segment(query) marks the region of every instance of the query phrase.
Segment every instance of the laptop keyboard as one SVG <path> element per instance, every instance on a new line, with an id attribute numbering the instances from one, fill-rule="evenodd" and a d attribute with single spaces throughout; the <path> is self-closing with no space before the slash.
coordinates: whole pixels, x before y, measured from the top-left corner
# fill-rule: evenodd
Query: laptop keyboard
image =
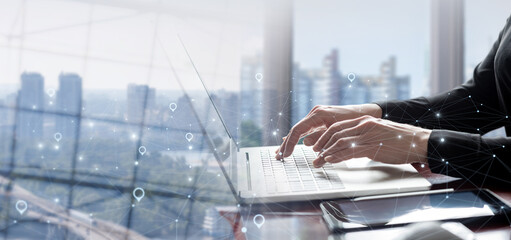
<path id="1" fill-rule="evenodd" d="M 343 189 L 344 187 L 338 175 L 334 172 L 331 164 L 326 164 L 321 168 L 314 168 L 312 162 L 318 156 L 311 148 L 298 145 L 295 149 L 292 155 L 285 158 L 283 162 L 275 160 L 274 153 L 269 149 L 261 149 L 260 153 L 262 161 L 265 182 L 268 193 L 278 193 L 295 192 L 316 191 L 338 189 Z"/>

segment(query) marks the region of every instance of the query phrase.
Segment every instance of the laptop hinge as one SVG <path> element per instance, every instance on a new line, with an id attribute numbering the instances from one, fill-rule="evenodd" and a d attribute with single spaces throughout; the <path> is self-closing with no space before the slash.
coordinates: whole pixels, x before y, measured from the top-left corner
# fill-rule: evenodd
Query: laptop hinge
<path id="1" fill-rule="evenodd" d="M 250 164 L 249 153 L 247 152 L 245 152 L 246 161 L 247 175 L 248 190 L 251 191 L 252 191 L 251 181 L 251 177 Z"/>

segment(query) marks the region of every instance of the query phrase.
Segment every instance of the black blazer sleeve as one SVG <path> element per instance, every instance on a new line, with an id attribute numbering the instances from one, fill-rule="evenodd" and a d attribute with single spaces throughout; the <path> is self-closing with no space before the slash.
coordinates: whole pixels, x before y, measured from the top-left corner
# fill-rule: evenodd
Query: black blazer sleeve
<path id="1" fill-rule="evenodd" d="M 462 85 L 444 93 L 430 97 L 424 97 L 403 101 L 390 101 L 377 103 L 382 109 L 382 117 L 397 122 L 411 124 L 425 128 L 433 129 L 428 144 L 428 160 L 430 168 L 434 172 L 468 179 L 478 185 L 488 181 L 495 181 L 511 183 L 511 138 L 485 138 L 480 135 L 502 126 L 509 127 L 510 120 L 508 114 L 511 102 L 506 102 L 506 97 L 511 95 L 511 38 L 509 18 L 507 23 L 486 58 L 475 68 L 472 79 Z"/>

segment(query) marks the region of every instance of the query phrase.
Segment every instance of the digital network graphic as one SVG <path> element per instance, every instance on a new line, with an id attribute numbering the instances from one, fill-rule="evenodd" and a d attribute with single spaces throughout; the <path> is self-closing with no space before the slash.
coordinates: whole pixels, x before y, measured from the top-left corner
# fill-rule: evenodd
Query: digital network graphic
<path id="1" fill-rule="evenodd" d="M 44 25 L 31 28 L 29 16 L 44 3 L 28 0 L 13 5 L 16 10 L 9 27 L 1 26 L 0 44 L 7 62 L 0 61 L 13 80 L 0 83 L 0 198 L 0 238 L 57 239 L 265 239 L 270 237 L 264 231 L 294 239 L 306 238 L 299 232 L 290 232 L 286 226 L 274 225 L 273 216 L 292 209 L 287 203 L 261 204 L 254 200 L 239 202 L 229 185 L 231 173 L 229 139 L 233 138 L 238 147 L 253 147 L 263 145 L 263 139 L 270 139 L 280 143 L 289 133 L 276 127 L 280 122 L 292 126 L 313 112 L 315 107 L 333 104 L 349 105 L 356 111 L 359 103 L 376 102 L 382 107 L 382 117 L 358 123 L 387 121 L 427 129 L 439 130 L 427 147 L 431 149 L 430 164 L 419 164 L 419 168 L 462 178 L 465 184 L 478 188 L 491 181 L 509 183 L 509 168 L 503 156 L 510 147 L 506 138 L 493 138 L 484 142 L 481 136 L 495 129 L 509 124 L 509 117 L 498 108 L 461 88 L 436 96 L 434 105 L 425 98 L 410 99 L 410 76 L 397 74 L 397 57 L 391 56 L 382 62 L 378 74 L 365 75 L 356 71 L 343 73 L 338 68 L 338 52 L 335 48 L 324 57 L 322 66 L 315 69 L 293 68 L 291 90 L 282 95 L 265 94 L 268 84 L 276 80 L 265 74 L 260 56 L 256 54 L 244 56 L 240 64 L 224 63 L 236 66 L 240 91 L 220 89 L 209 92 L 201 79 L 231 80 L 237 77 L 215 70 L 225 68 L 220 58 L 226 45 L 212 50 L 200 42 L 211 39 L 229 41 L 230 47 L 238 43 L 221 35 L 232 30 L 227 28 L 217 33 L 179 14 L 174 15 L 162 14 L 154 9 L 119 10 L 114 6 L 99 6 L 92 2 L 71 3 L 88 10 L 81 21 Z M 347 142 L 347 158 L 388 156 L 396 152 L 409 162 L 428 157 L 416 154 L 417 143 L 416 132 L 392 134 L 387 132 L 375 133 L 362 141 L 354 138 Z M 333 124 L 319 124 L 304 132 L 300 139 L 313 133 L 322 133 Z M 139 28 L 142 43 L 129 41 L 133 35 L 123 33 L 123 28 Z M 214 57 L 205 63 L 189 61 L 204 52 Z M 477 152 L 462 139 L 468 136 L 480 142 Z M 278 99 L 288 99 L 290 115 L 282 106 L 272 105 Z M 273 119 L 263 122 L 265 106 L 272 106 Z M 117 43 L 112 45 L 95 38 L 101 34 Z M 45 68 L 51 69 L 59 75 L 45 74 Z M 318 202 L 310 200 L 302 202 L 313 207 Z M 498 168 L 503 175 L 489 175 Z M 102 75 L 107 69 L 119 74 Z M 447 149 L 456 149 L 455 154 L 445 154 Z M 40 13 L 49 19 L 51 11 Z M 59 66 L 67 63 L 72 67 L 65 69 Z M 215 71 L 201 71 L 212 66 Z M 189 28 L 199 33 L 188 34 Z M 365 128 L 364 133 L 371 132 L 372 128 Z M 333 123 L 350 119 L 335 119 Z"/>

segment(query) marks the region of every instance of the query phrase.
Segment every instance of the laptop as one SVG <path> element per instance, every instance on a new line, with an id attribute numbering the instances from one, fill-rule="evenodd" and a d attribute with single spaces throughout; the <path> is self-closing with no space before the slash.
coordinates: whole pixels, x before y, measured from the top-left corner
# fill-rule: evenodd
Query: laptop
<path id="1" fill-rule="evenodd" d="M 395 165 L 381 163 L 365 158 L 352 159 L 341 163 L 333 164 L 328 163 L 320 168 L 314 168 L 312 162 L 319 155 L 309 147 L 298 145 L 291 156 L 281 161 L 275 159 L 275 152 L 278 146 L 239 148 L 228 129 L 182 40 L 178 36 L 184 56 L 189 61 L 191 74 L 187 73 L 186 83 L 177 73 L 169 59 L 169 63 L 180 86 L 189 102 L 192 111 L 199 123 L 201 131 L 228 183 L 231 190 L 240 203 L 262 203 L 319 200 L 338 198 L 348 198 L 364 196 L 427 190 L 431 187 L 431 183 L 421 176 L 414 167 L 409 164 Z M 209 110 L 204 110 L 204 102 L 196 101 L 188 95 L 191 86 L 197 87 L 197 84 L 201 85 L 200 93 L 208 100 Z M 178 54 L 175 49 L 172 54 Z"/>

